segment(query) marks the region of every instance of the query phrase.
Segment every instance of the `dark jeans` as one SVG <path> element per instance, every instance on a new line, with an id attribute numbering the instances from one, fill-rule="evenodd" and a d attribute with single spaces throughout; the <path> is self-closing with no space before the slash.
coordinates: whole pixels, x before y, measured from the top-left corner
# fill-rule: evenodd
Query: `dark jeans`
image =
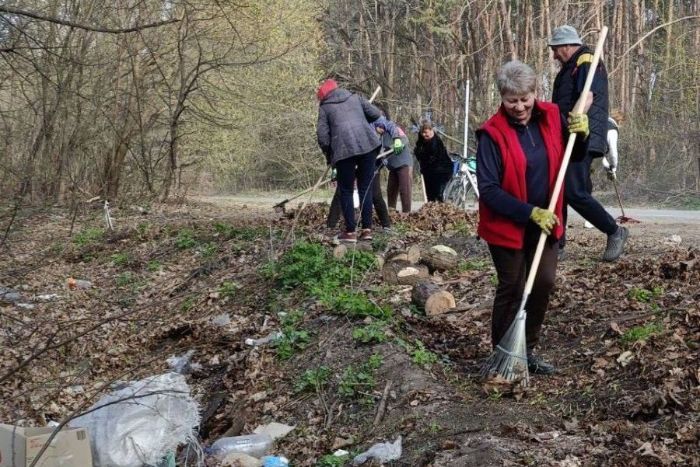
<path id="1" fill-rule="evenodd" d="M 388 210 L 382 194 L 379 174 L 377 173 L 372 185 L 372 202 L 373 206 L 376 211 L 382 227 L 391 227 L 391 222 Z M 340 217 L 341 211 L 339 190 L 337 188 L 333 197 L 331 203 L 327 219 L 327 228 L 335 228 Z"/>
<path id="2" fill-rule="evenodd" d="M 492 343 L 494 347 L 498 344 L 506 333 L 515 316 L 522 301 L 525 284 L 539 237 L 539 233 L 529 229 L 525 239 L 524 249 L 518 250 L 489 245 L 490 252 L 497 272 L 498 282 L 493 306 L 492 323 Z M 540 263 L 531 294 L 526 302 L 526 339 L 528 351 L 536 347 L 539 341 L 540 332 L 548 305 L 550 293 L 554 286 L 557 264 L 557 242 L 548 240 L 545 245 Z"/>
<path id="3" fill-rule="evenodd" d="M 356 178 L 360 200 L 361 222 L 363 228 L 372 228 L 372 196 L 367 196 L 374 175 L 376 158 L 378 154 L 379 147 L 369 153 L 341 160 L 336 163 L 338 188 L 340 195 L 340 204 L 345 222 L 346 232 L 355 232 L 356 226 L 353 198 L 354 185 Z"/>
<path id="4" fill-rule="evenodd" d="M 396 209 L 398 195 L 400 194 L 402 207 L 402 212 L 406 213 L 411 211 L 412 174 L 412 166 L 404 166 L 396 169 L 390 169 L 389 171 L 387 187 L 387 194 L 388 204 L 390 209 Z"/>
<path id="5" fill-rule="evenodd" d="M 450 173 L 424 173 L 423 174 L 426 191 L 426 195 L 429 202 L 444 202 L 443 194 L 445 187 L 453 175 Z"/>
<path id="6" fill-rule="evenodd" d="M 590 152 L 580 161 L 571 161 L 567 169 L 564 188 L 565 192 L 565 203 L 563 211 L 563 221 L 565 226 L 567 219 L 567 205 L 569 205 L 585 219 L 595 226 L 600 231 L 608 235 L 614 234 L 617 229 L 616 221 L 592 195 L 592 183 L 590 175 L 592 160 L 600 154 Z M 560 241 L 560 247 L 563 248 L 566 242 L 566 238 L 562 237 Z"/>

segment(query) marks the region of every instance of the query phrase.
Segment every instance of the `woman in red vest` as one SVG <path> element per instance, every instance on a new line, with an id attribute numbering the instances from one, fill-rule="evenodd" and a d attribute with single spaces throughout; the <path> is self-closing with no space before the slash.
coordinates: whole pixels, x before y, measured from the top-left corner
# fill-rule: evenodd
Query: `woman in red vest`
<path id="1" fill-rule="evenodd" d="M 494 301 L 492 319 L 492 346 L 498 345 L 514 318 L 522 299 L 526 278 L 542 230 L 549 235 L 544 249 L 532 292 L 527 303 L 526 333 L 529 372 L 539 374 L 549 374 L 555 372 L 555 367 L 534 354 L 556 274 L 558 241 L 564 229 L 560 222 L 562 211 L 562 194 L 560 193 L 554 214 L 546 210 L 565 151 L 565 140 L 570 132 L 580 133 L 573 157 L 585 154 L 588 124 L 586 115 L 569 116 L 568 126 L 557 105 L 536 100 L 536 75 L 530 67 L 518 61 L 510 61 L 498 71 L 497 85 L 502 101 L 500 108 L 478 131 L 477 176 L 480 197 L 478 233 L 488 244 L 498 277 L 498 284 Z"/>

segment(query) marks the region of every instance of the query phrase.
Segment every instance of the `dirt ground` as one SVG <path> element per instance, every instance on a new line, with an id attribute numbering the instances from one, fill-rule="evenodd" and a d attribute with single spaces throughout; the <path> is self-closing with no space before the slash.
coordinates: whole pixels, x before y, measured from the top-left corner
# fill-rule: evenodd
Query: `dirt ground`
<path id="1" fill-rule="evenodd" d="M 700 465 L 698 450 L 700 439 L 700 229 L 697 224 L 643 223 L 630 225 L 631 235 L 626 254 L 616 263 L 599 262 L 605 241 L 601 234 L 574 224 L 570 228 L 566 259 L 561 264 L 544 331 L 541 354 L 556 365 L 559 372 L 549 377 L 532 376 L 529 388 L 480 379 L 479 368 L 490 352 L 489 329 L 495 275 L 485 245 L 475 237 L 475 217 L 447 206 L 430 204 L 407 216 L 397 216 L 394 234 L 379 234 L 367 249 L 383 258 L 387 251 L 443 244 L 454 248 L 462 258 L 458 268 L 433 275 L 454 296 L 461 311 L 428 318 L 411 304 L 411 287 L 386 285 L 376 267 L 337 291 L 349 291 L 391 312 L 389 319 L 334 312 L 312 286 L 283 287 L 278 276 L 264 272 L 282 260 L 293 243 L 306 240 L 330 254 L 333 247 L 323 226 L 327 205 L 312 204 L 296 217 L 253 205 L 192 202 L 184 205 L 119 206 L 114 209 L 115 232 L 105 231 L 101 211 L 23 210 L 13 222 L 0 261 L 0 286 L 19 293 L 20 299 L 0 298 L 1 347 L 0 372 L 1 422 L 43 426 L 50 420 L 64 420 L 86 409 L 115 382 L 168 372 L 167 358 L 193 349 L 196 365 L 186 377 L 202 409 L 201 442 L 205 447 L 223 435 L 247 433 L 260 424 L 276 421 L 296 426 L 292 432 L 275 444 L 274 452 L 287 456 L 293 465 L 344 465 L 344 459 L 329 455 L 341 448 L 356 456 L 374 443 L 402 439 L 402 455 L 388 465 L 421 466 L 552 465 L 561 466 L 616 465 Z M 244 339 L 262 337 L 283 328 L 291 336 L 286 354 L 281 345 L 247 346 Z M 380 322 L 383 338 L 367 343 L 353 336 L 355 331 Z M 69 277 L 91 281 L 90 289 L 67 289 Z M 3 226 L 12 218 L 10 209 L 2 210 Z"/>

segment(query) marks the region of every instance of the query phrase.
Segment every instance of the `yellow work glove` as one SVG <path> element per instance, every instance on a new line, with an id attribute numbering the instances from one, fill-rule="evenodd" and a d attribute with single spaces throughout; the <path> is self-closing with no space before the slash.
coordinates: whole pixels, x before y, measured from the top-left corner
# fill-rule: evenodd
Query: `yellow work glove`
<path id="1" fill-rule="evenodd" d="M 393 146 L 394 154 L 396 155 L 400 154 L 403 150 L 404 146 L 400 138 L 395 138 L 393 142 Z"/>
<path id="2" fill-rule="evenodd" d="M 582 135 L 584 140 L 587 138 L 590 132 L 589 127 L 589 123 L 588 118 L 586 114 L 579 114 L 569 113 L 568 122 L 568 130 L 570 134 L 577 133 Z"/>
<path id="3" fill-rule="evenodd" d="M 550 211 L 538 207 L 534 207 L 530 215 L 530 219 L 542 229 L 547 235 L 551 234 L 552 229 L 556 225 L 560 223 L 556 215 Z"/>

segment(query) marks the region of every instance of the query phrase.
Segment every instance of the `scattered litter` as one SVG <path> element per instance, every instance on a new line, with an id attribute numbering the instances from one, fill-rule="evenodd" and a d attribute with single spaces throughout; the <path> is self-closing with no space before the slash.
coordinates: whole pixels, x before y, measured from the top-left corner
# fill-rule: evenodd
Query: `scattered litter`
<path id="1" fill-rule="evenodd" d="M 230 453 L 242 453 L 259 458 L 264 456 L 269 453 L 273 443 L 273 439 L 270 435 L 266 434 L 254 434 L 220 438 L 211 446 L 210 451 L 212 455 L 222 460 L 227 457 Z"/>
<path id="2" fill-rule="evenodd" d="M 263 461 L 263 467 L 289 467 L 289 461 L 286 457 L 280 456 L 266 456 L 262 459 Z"/>
<path id="3" fill-rule="evenodd" d="M 344 450 L 342 449 L 338 449 L 340 450 L 336 450 L 333 454 L 333 456 L 338 457 L 343 457 L 349 455 L 349 451 Z"/>
<path id="4" fill-rule="evenodd" d="M 53 293 L 51 294 L 44 294 L 38 295 L 37 294 L 36 299 L 40 301 L 51 301 L 60 297 L 58 294 Z"/>
<path id="5" fill-rule="evenodd" d="M 630 351 L 623 351 L 617 359 L 617 362 L 623 367 L 627 366 L 633 359 L 634 357 L 633 353 Z"/>
<path id="6" fill-rule="evenodd" d="M 402 451 L 402 436 L 399 436 L 394 443 L 378 443 L 369 448 L 368 450 L 356 456 L 353 461 L 353 465 L 361 465 L 372 458 L 376 459 L 381 463 L 385 463 L 390 461 L 397 460 L 401 457 Z"/>
<path id="7" fill-rule="evenodd" d="M 273 422 L 266 425 L 261 425 L 256 428 L 252 431 L 257 434 L 267 434 L 274 440 L 282 438 L 285 436 L 295 428 L 295 426 L 291 426 L 276 422 Z"/>
<path id="8" fill-rule="evenodd" d="M 126 386 L 103 397 L 84 414 L 70 422 L 71 427 L 83 427 L 88 429 L 93 444 L 92 449 L 96 467 L 140 467 L 144 465 L 158 465 L 169 452 L 176 452 L 178 446 L 184 443 L 191 443 L 195 450 L 200 450 L 196 440 L 196 429 L 200 421 L 198 406 L 190 394 L 190 389 L 182 375 L 175 373 L 167 373 L 162 375 L 147 378 L 127 384 Z"/>
<path id="9" fill-rule="evenodd" d="M 263 338 L 256 339 L 248 338 L 245 339 L 245 344 L 251 346 L 258 346 L 267 344 L 275 341 L 282 337 L 282 332 L 274 332 Z"/>
<path id="10" fill-rule="evenodd" d="M 682 237 L 676 234 L 670 235 L 672 236 L 667 237 L 663 240 L 665 244 L 677 245 L 681 243 L 682 243 Z"/>
<path id="11" fill-rule="evenodd" d="M 263 465 L 262 461 L 257 458 L 244 453 L 238 453 L 234 452 L 229 454 L 221 461 L 221 465 L 225 467 L 262 467 Z"/>
<path id="12" fill-rule="evenodd" d="M 178 356 L 173 355 L 166 360 L 166 361 L 170 367 L 175 373 L 183 374 L 188 374 L 192 371 L 201 370 L 202 366 L 198 363 L 192 363 L 191 360 L 195 350 L 188 350 L 185 354 Z"/>
<path id="13" fill-rule="evenodd" d="M 228 313 L 222 313 L 212 318 L 211 323 L 216 326 L 223 327 L 227 326 L 231 323 L 231 319 Z"/>
<path id="14" fill-rule="evenodd" d="M 14 303 L 20 300 L 21 296 L 19 292 L 13 289 L 7 288 L 0 286 L 0 302 Z"/>
<path id="15" fill-rule="evenodd" d="M 90 281 L 77 279 L 70 277 L 67 280 L 66 284 L 68 288 L 72 290 L 77 289 L 88 289 L 92 287 L 92 283 Z"/>
<path id="16" fill-rule="evenodd" d="M 35 305 L 28 303 L 15 303 L 15 307 L 16 306 L 19 308 L 30 310 L 34 309 L 35 307 Z"/>

